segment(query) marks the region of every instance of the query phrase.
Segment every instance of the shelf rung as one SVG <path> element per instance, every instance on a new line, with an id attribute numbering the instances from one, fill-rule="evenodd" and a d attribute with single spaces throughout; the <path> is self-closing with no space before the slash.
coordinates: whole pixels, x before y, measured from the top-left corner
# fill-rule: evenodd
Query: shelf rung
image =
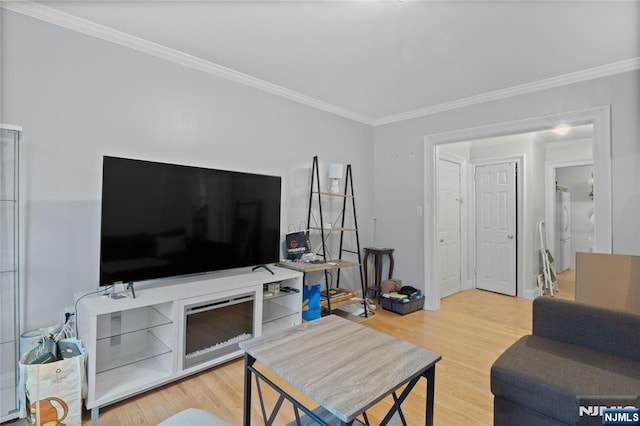
<path id="1" fill-rule="evenodd" d="M 352 231 L 356 231 L 356 228 L 344 227 L 331 227 L 329 228 L 325 227 L 324 230 L 326 232 Z M 321 227 L 309 227 L 309 229 L 313 230 L 317 230 L 320 231 L 324 229 Z"/>
<path id="2" fill-rule="evenodd" d="M 313 191 L 313 194 L 317 194 L 319 193 L 321 195 L 338 197 L 347 198 L 351 198 L 354 196 L 349 194 L 346 195 L 342 193 L 334 193 L 319 191 L 321 192 L 315 191 Z"/>

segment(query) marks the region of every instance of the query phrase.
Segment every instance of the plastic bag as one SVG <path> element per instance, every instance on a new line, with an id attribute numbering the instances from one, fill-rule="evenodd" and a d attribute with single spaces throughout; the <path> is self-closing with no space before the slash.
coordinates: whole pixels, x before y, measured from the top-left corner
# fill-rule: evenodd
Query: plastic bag
<path id="1" fill-rule="evenodd" d="M 311 321 L 320 318 L 321 314 L 320 284 L 315 284 L 313 285 L 303 285 L 303 297 L 302 318 L 303 322 Z"/>

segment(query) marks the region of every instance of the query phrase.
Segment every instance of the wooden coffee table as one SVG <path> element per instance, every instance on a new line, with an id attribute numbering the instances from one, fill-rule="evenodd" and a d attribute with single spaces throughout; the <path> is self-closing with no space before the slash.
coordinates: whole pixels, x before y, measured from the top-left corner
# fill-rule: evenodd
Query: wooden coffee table
<path id="1" fill-rule="evenodd" d="M 266 423 L 270 425 L 285 399 L 293 404 L 298 424 L 343 425 L 362 424 L 355 418 L 362 414 L 366 422 L 366 410 L 390 394 L 394 396 L 395 403 L 381 423 L 385 425 L 395 414 L 404 421 L 401 404 L 421 377 L 427 379 L 425 425 L 433 425 L 435 365 L 442 358 L 439 354 L 333 315 L 329 315 L 320 319 L 283 330 L 273 334 L 241 342 L 240 346 L 245 352 L 244 425 L 251 425 L 252 376 L 256 376 L 256 381 L 265 383 L 280 393 L 280 397 Z M 266 377 L 255 365 L 255 360 L 278 375 L 317 403 L 317 408 L 306 407 Z M 406 384 L 399 396 L 395 391 Z M 371 364 L 381 368 L 370 369 Z M 410 424 L 416 424 L 416 419 L 412 419 Z M 264 398 L 260 395 L 261 405 Z"/>

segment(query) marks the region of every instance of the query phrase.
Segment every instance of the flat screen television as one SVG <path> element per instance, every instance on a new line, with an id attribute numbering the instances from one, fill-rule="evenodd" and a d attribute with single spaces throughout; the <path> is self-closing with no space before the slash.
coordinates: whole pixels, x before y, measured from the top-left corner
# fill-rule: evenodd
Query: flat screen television
<path id="1" fill-rule="evenodd" d="M 280 177 L 105 156 L 103 162 L 99 284 L 104 287 L 118 282 L 128 283 L 278 262 L 280 249 L 280 227 L 281 181 Z"/>

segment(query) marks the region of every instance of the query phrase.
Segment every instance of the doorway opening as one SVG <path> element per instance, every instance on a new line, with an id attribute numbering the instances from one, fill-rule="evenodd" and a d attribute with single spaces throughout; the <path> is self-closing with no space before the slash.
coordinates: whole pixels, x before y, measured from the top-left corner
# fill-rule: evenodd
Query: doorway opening
<path id="1" fill-rule="evenodd" d="M 525 266 L 524 257 L 518 253 L 526 253 L 525 243 L 534 236 L 522 234 L 520 227 L 524 222 L 525 200 L 522 196 L 525 192 L 524 180 L 520 177 L 532 142 L 530 135 L 510 135 L 502 137 L 474 140 L 435 146 L 437 159 L 452 157 L 454 151 L 459 161 L 468 166 L 461 177 L 464 189 L 460 195 L 462 215 L 466 218 L 461 229 L 460 247 L 461 283 L 457 291 L 473 288 L 479 288 L 514 296 L 521 295 L 518 286 Z M 442 196 L 436 202 L 439 249 L 443 246 L 442 219 L 450 220 L 451 215 L 442 213 Z M 444 274 L 438 270 L 441 290 L 441 298 L 453 294 Z M 442 260 L 444 253 L 438 250 L 438 266 L 455 263 L 452 259 L 453 252 L 446 253 L 446 260 Z M 442 178 L 438 172 L 435 186 L 441 191 Z"/>
<path id="2" fill-rule="evenodd" d="M 575 295 L 575 261 L 577 252 L 592 252 L 594 247 L 594 232 L 595 214 L 594 203 L 595 195 L 594 188 L 595 178 L 593 162 L 576 160 L 551 162 L 547 163 L 545 192 L 546 202 L 546 221 L 550 224 L 549 241 L 549 248 L 555 257 L 555 269 L 560 290 L 559 295 L 568 299 L 573 299 Z"/>
<path id="3" fill-rule="evenodd" d="M 547 158 L 548 150 L 562 152 L 572 158 L 576 158 L 584 164 L 570 164 L 563 167 L 592 164 L 595 178 L 593 183 L 594 193 L 600 196 L 593 199 L 593 230 L 591 247 L 594 251 L 611 252 L 611 228 L 610 193 L 611 171 L 609 117 L 609 106 L 592 109 L 451 132 L 425 137 L 425 148 L 426 164 L 432 166 L 432 173 L 425 173 L 425 200 L 433 202 L 432 215 L 425 215 L 425 292 L 431 301 L 429 309 L 438 309 L 440 298 L 446 295 L 441 286 L 439 243 L 438 202 L 438 192 L 437 163 L 442 156 L 456 155 L 469 170 L 480 151 L 494 151 L 494 157 L 516 156 L 521 158 L 523 181 L 517 192 L 523 196 L 518 205 L 518 267 L 516 293 L 519 297 L 533 298 L 542 293 L 536 279 L 539 266 L 539 238 L 536 233 L 537 221 L 553 222 L 548 231 L 550 235 L 556 220 L 549 219 L 553 211 L 549 206 L 547 189 L 552 181 L 555 196 L 555 174 L 562 164 L 552 156 Z M 461 230 L 460 246 L 461 290 L 476 287 L 475 272 L 476 254 L 474 229 Z M 551 142 L 543 140 L 546 131 L 561 123 L 589 128 L 590 138 L 579 138 L 574 134 L 572 140 L 558 143 L 551 149 Z M 469 209 L 471 203 L 462 202 L 462 214 L 467 214 L 469 224 L 474 222 L 475 212 Z M 589 153 L 588 157 L 574 157 L 577 148 Z M 461 200 L 472 200 L 468 192 L 462 194 Z M 461 179 L 471 189 L 469 175 Z M 584 142 L 577 139 L 589 139 L 589 146 Z"/>

